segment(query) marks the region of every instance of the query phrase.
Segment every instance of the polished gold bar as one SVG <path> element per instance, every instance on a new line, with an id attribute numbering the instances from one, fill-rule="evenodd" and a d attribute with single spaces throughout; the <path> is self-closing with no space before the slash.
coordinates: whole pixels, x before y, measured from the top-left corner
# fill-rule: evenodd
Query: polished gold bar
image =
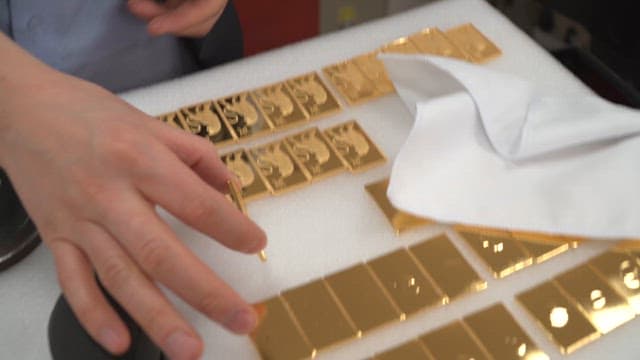
<path id="1" fill-rule="evenodd" d="M 526 267 L 533 263 L 532 257 L 521 246 L 518 242 L 514 240 L 508 232 L 494 229 L 483 229 L 468 227 L 457 227 L 457 231 L 474 250 L 489 266 L 496 278 L 502 278 Z"/>
<path id="2" fill-rule="evenodd" d="M 600 333 L 605 334 L 633 319 L 635 316 L 635 312 L 623 297 L 612 288 L 586 264 L 575 268 L 556 277 L 556 281 L 560 286 L 577 304 L 579 309 L 581 310 Z"/>
<path id="3" fill-rule="evenodd" d="M 332 115 L 342 110 L 338 101 L 316 73 L 312 72 L 298 77 L 287 80 L 286 83 L 297 101 L 312 119 L 317 119 L 324 116 Z"/>
<path id="4" fill-rule="evenodd" d="M 264 179 L 250 159 L 246 151 L 242 149 L 222 155 L 221 159 L 228 169 L 236 175 L 242 187 L 242 195 L 245 200 L 253 200 L 269 194 L 270 190 L 267 185 Z"/>
<path id="5" fill-rule="evenodd" d="M 470 60 L 470 56 L 463 51 L 444 35 L 444 33 L 437 28 L 427 28 L 410 36 L 409 39 L 421 53 L 456 58 L 462 60 Z"/>
<path id="6" fill-rule="evenodd" d="M 515 232 L 511 231 L 511 236 L 532 256 L 535 263 L 540 263 L 569 250 L 577 245 L 574 239 L 563 237 L 538 233 L 522 232 Z"/>
<path id="7" fill-rule="evenodd" d="M 357 332 L 355 328 L 348 318 L 347 318 L 322 279 L 285 291 L 282 295 L 292 311 L 304 333 L 316 350 L 320 350 L 329 346 L 356 336 Z"/>
<path id="8" fill-rule="evenodd" d="M 372 52 L 358 56 L 352 59 L 353 61 L 364 74 L 368 78 L 372 81 L 380 94 L 383 95 L 389 94 L 395 92 L 395 88 L 387 73 L 383 62 L 377 58 L 378 52 Z"/>
<path id="9" fill-rule="evenodd" d="M 325 130 L 324 133 L 333 147 L 341 158 L 351 171 L 358 172 L 366 170 L 386 162 L 386 158 L 380 149 L 371 140 L 356 121 L 353 120 Z"/>
<path id="10" fill-rule="evenodd" d="M 434 358 L 439 359 L 489 360 L 491 359 L 473 338 L 463 323 L 457 321 L 420 337 L 420 340 Z"/>
<path id="11" fill-rule="evenodd" d="M 264 178 L 272 191 L 276 194 L 305 185 L 310 181 L 310 177 L 293 156 L 283 141 L 277 141 L 262 146 L 250 149 L 249 153 L 259 172 Z"/>
<path id="12" fill-rule="evenodd" d="M 369 184 L 365 186 L 366 191 L 370 194 L 378 206 L 383 212 L 397 234 L 399 234 L 411 229 L 431 224 L 433 224 L 433 222 L 427 219 L 420 218 L 397 210 L 390 202 L 386 194 L 388 186 L 389 180 L 388 178 L 377 182 Z"/>
<path id="13" fill-rule="evenodd" d="M 604 277 L 609 285 L 610 285 L 619 293 L 625 297 L 627 301 L 633 308 L 636 314 L 640 314 L 640 259 L 637 255 L 623 251 L 613 250 L 602 254 L 589 261 L 588 264 L 598 273 Z"/>
<path id="14" fill-rule="evenodd" d="M 215 101 L 216 105 L 221 116 L 231 129 L 236 138 L 240 140 L 248 138 L 267 134 L 272 130 L 273 126 L 267 120 L 250 92 L 245 92 L 233 95 Z"/>
<path id="15" fill-rule="evenodd" d="M 548 360 L 549 356 L 542 351 L 529 337 L 502 304 L 497 304 L 464 318 L 464 323 L 468 325 L 479 341 L 494 359 L 507 360 Z"/>
<path id="16" fill-rule="evenodd" d="M 345 170 L 344 164 L 334 149 L 330 146 L 329 142 L 323 134 L 316 127 L 303 132 L 286 137 L 285 141 L 291 152 L 296 158 L 307 172 L 312 176 L 312 180 L 318 180 Z"/>
<path id="17" fill-rule="evenodd" d="M 333 85 L 347 102 L 351 105 L 356 105 L 376 98 L 382 95 L 377 89 L 372 81 L 368 79 L 356 65 L 351 61 L 345 61 L 322 68 L 324 73 Z"/>
<path id="18" fill-rule="evenodd" d="M 409 250 L 435 282 L 444 292 L 450 301 L 455 299 L 463 295 L 480 291 L 486 289 L 487 284 L 475 271 L 455 247 L 446 235 L 440 235 L 438 237 L 424 241 L 409 248 Z"/>
<path id="19" fill-rule="evenodd" d="M 403 318 L 425 308 L 437 305 L 442 305 L 447 301 L 445 297 L 424 274 L 405 249 L 401 249 L 377 258 L 367 263 L 373 271 L 377 278 L 383 285 L 385 289 L 398 307 L 403 313 Z"/>
<path id="20" fill-rule="evenodd" d="M 182 108 L 180 111 L 187 129 L 193 134 L 206 138 L 216 144 L 221 146 L 233 142 L 236 138 L 233 132 L 222 118 L 215 105 L 212 101 L 209 101 Z"/>
<path id="21" fill-rule="evenodd" d="M 471 24 L 465 24 L 446 31 L 444 35 L 448 38 L 465 53 L 469 55 L 474 62 L 482 63 L 488 61 L 501 55 L 502 53 L 500 49 L 479 31 L 476 27 Z"/>
<path id="22" fill-rule="evenodd" d="M 383 46 L 380 50 L 384 53 L 391 53 L 412 54 L 419 54 L 420 52 L 418 48 L 406 37 L 402 37 L 395 40 Z"/>
<path id="23" fill-rule="evenodd" d="M 161 115 L 157 117 L 160 120 L 169 125 L 182 130 L 186 130 L 186 125 L 183 120 L 178 111 L 174 112 L 173 112 Z"/>
<path id="24" fill-rule="evenodd" d="M 417 340 L 413 340 L 384 352 L 376 355 L 373 358 L 373 360 L 434 360 L 426 351 L 421 343 Z"/>
<path id="25" fill-rule="evenodd" d="M 560 347 L 561 352 L 566 354 L 570 353 L 596 339 L 601 335 L 595 328 L 570 300 L 562 293 L 554 281 L 550 281 L 517 295 L 517 299 L 537 321 L 542 327 L 546 329 L 550 336 Z"/>
<path id="26" fill-rule="evenodd" d="M 303 124 L 309 119 L 309 117 L 299 103 L 295 99 L 289 87 L 283 82 L 255 89 L 252 93 L 256 101 L 269 121 L 276 129 L 280 129 Z"/>
<path id="27" fill-rule="evenodd" d="M 258 305 L 264 309 L 264 314 L 261 318 L 256 329 L 250 335 L 262 359 L 270 359 L 293 360 L 312 358 L 315 354 L 314 350 L 291 315 L 280 297 L 273 297 Z"/>

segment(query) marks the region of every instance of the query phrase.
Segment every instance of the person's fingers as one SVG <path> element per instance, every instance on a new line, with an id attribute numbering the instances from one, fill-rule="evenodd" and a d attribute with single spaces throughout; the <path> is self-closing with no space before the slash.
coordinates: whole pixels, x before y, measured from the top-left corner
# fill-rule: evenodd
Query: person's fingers
<path id="1" fill-rule="evenodd" d="M 210 32 L 214 25 L 218 20 L 220 15 L 215 17 L 209 18 L 202 22 L 183 29 L 178 30 L 172 33 L 178 36 L 185 37 L 191 37 L 196 38 L 205 36 L 206 34 Z"/>
<path id="2" fill-rule="evenodd" d="M 94 224 L 87 224 L 81 232 L 83 236 L 82 245 L 94 265 L 99 278 L 105 288 L 161 349 L 172 359 L 198 359 L 203 350 L 203 343 L 195 331 L 179 314 L 173 307 L 158 288 L 145 276 L 111 235 L 99 226 Z"/>
<path id="3" fill-rule="evenodd" d="M 185 0 L 173 10 L 167 13 L 154 18 L 149 24 L 148 29 L 151 34 L 156 35 L 161 35 L 167 33 L 175 33 L 201 23 L 210 18 L 219 18 L 226 5 L 226 0 Z"/>
<path id="4" fill-rule="evenodd" d="M 171 10 L 165 6 L 162 5 L 153 0 L 129 0 L 127 4 L 129 11 L 137 17 L 143 20 L 148 21 L 152 20 L 152 19 L 164 14 Z"/>
<path id="5" fill-rule="evenodd" d="M 93 275 L 93 270 L 84 253 L 73 244 L 65 241 L 53 241 L 50 246 L 55 259 L 59 281 L 66 299 L 77 318 L 93 339 L 113 354 L 123 354 L 130 345 L 130 336 L 125 325 L 114 310 L 108 303 L 98 286 Z"/>

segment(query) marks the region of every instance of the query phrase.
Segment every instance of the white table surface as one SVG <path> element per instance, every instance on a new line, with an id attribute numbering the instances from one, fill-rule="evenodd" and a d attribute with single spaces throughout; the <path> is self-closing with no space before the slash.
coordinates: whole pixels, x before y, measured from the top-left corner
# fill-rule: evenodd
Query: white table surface
<path id="1" fill-rule="evenodd" d="M 359 359 L 389 348 L 497 302 L 503 302 L 534 341 L 554 359 L 637 359 L 640 355 L 640 341 L 633 340 L 640 330 L 640 320 L 636 319 L 569 356 L 561 355 L 557 348 L 514 300 L 514 295 L 535 285 L 604 251 L 611 244 L 591 242 L 542 264 L 525 269 L 505 279 L 495 280 L 477 257 L 448 226 L 441 225 L 426 227 L 397 237 L 362 187 L 366 184 L 388 176 L 392 161 L 410 130 L 413 120 L 397 96 L 393 95 L 356 107 L 346 107 L 340 114 L 306 125 L 324 128 L 355 117 L 391 160 L 387 164 L 358 175 L 345 173 L 278 197 L 270 197 L 249 204 L 250 215 L 267 231 L 269 261 L 263 265 L 256 257 L 235 254 L 207 238 L 190 230 L 170 217 L 166 217 L 179 235 L 208 264 L 239 291 L 248 301 L 255 302 L 274 295 L 281 291 L 446 231 L 472 265 L 488 283 L 488 289 L 440 308 L 419 313 L 406 321 L 379 329 L 360 339 L 318 354 L 320 359 Z M 123 98 L 142 110 L 154 115 L 172 110 L 181 106 L 282 80 L 374 49 L 384 43 L 426 27 L 436 26 L 445 29 L 471 21 L 503 50 L 504 55 L 485 66 L 519 75 L 536 82 L 549 92 L 590 92 L 582 84 L 506 19 L 482 0 L 448 0 L 421 7 L 405 13 L 293 45 L 169 82 L 123 94 Z M 40 247 L 19 264 L 0 274 L 0 359 L 49 359 L 46 328 L 50 312 L 59 293 L 52 256 L 44 246 Z M 232 335 L 176 300 L 176 305 L 199 330 L 206 342 L 205 359 L 258 359 L 257 354 L 248 338 Z M 296 132 L 299 128 L 242 145 L 249 146 Z"/>

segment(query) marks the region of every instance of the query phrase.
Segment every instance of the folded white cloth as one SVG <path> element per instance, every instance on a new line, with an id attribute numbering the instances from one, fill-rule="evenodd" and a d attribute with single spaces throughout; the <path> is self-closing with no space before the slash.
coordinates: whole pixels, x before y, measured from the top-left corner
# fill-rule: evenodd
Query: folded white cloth
<path id="1" fill-rule="evenodd" d="M 514 76 L 489 70 L 484 67 L 442 57 L 394 55 L 381 55 L 400 96 L 415 116 L 414 127 L 394 162 L 388 194 L 394 206 L 409 213 L 445 222 L 472 224 L 484 226 L 611 239 L 640 237 L 640 111 L 616 105 L 595 96 L 548 96 L 538 91 L 534 84 Z"/>

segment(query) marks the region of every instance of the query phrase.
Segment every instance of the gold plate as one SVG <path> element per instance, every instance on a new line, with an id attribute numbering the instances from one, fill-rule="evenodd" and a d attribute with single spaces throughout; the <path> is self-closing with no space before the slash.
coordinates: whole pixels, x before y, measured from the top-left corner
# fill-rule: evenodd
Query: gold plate
<path id="1" fill-rule="evenodd" d="M 510 274 L 532 264 L 532 258 L 511 236 L 508 232 L 491 229 L 484 230 L 480 230 L 473 228 L 457 228 L 459 233 L 474 250 L 489 266 L 496 278 L 502 278 Z"/>
<path id="2" fill-rule="evenodd" d="M 470 60 L 470 57 L 444 35 L 444 33 L 437 28 L 426 28 L 419 32 L 409 36 L 409 40 L 416 46 L 421 53 L 456 58 L 462 60 Z"/>
<path id="3" fill-rule="evenodd" d="M 476 27 L 471 24 L 465 24 L 448 30 L 444 33 L 450 40 L 467 54 L 469 55 L 474 62 L 485 62 L 501 55 L 502 53 L 500 49 L 480 32 Z"/>
<path id="4" fill-rule="evenodd" d="M 366 266 L 361 264 L 329 276 L 325 278 L 326 283 L 328 284 L 359 331 L 363 333 L 381 325 L 396 320 L 400 320 L 400 312 L 388 298 L 370 271 Z"/>
<path id="5" fill-rule="evenodd" d="M 294 360 L 313 357 L 315 353 L 313 349 L 299 327 L 295 322 L 280 297 L 273 297 L 258 305 L 264 308 L 264 314 L 261 318 L 257 327 L 250 335 L 262 359 L 271 359 Z"/>
<path id="6" fill-rule="evenodd" d="M 186 124 L 185 126 L 184 121 L 182 118 L 178 113 L 179 112 L 172 112 L 170 113 L 164 114 L 157 117 L 160 120 L 169 125 L 182 130 L 185 130 Z"/>
<path id="7" fill-rule="evenodd" d="M 420 337 L 420 340 L 434 358 L 439 359 L 489 360 L 489 358 L 469 333 L 464 324 L 458 321 L 424 335 Z"/>
<path id="8" fill-rule="evenodd" d="M 605 278 L 612 287 L 625 297 L 628 302 L 633 308 L 636 314 L 640 314 L 640 257 L 623 251 L 609 251 L 589 261 L 589 265 Z"/>
<path id="9" fill-rule="evenodd" d="M 285 141 L 291 152 L 297 159 L 307 172 L 312 176 L 312 180 L 317 180 L 344 170 L 345 166 L 324 135 L 316 128 L 313 128 L 306 131 L 286 137 Z"/>
<path id="10" fill-rule="evenodd" d="M 330 81 L 343 97 L 351 105 L 359 104 L 366 101 L 373 99 L 382 95 L 378 91 L 373 82 L 365 76 L 361 70 L 351 61 L 346 61 L 323 68 L 323 71 Z"/>
<path id="11" fill-rule="evenodd" d="M 410 247 L 409 250 L 436 283 L 444 292 L 450 301 L 460 296 L 470 293 L 481 291 L 487 287 L 487 283 L 482 280 L 451 242 L 445 234 L 425 241 L 416 245 Z"/>
<path id="12" fill-rule="evenodd" d="M 535 263 L 541 263 L 570 249 L 577 246 L 576 240 L 568 237 L 549 235 L 540 233 L 520 232 L 511 232 L 512 237 L 519 242 L 522 247 L 532 256 Z"/>
<path id="13" fill-rule="evenodd" d="M 341 107 L 337 100 L 322 81 L 316 72 L 312 72 L 286 81 L 287 85 L 298 102 L 305 110 L 308 115 L 313 119 L 334 114 L 340 111 Z"/>
<path id="14" fill-rule="evenodd" d="M 381 95 L 391 94 L 395 92 L 394 86 L 387 73 L 383 62 L 377 58 L 378 52 L 372 52 L 370 53 L 361 55 L 354 58 L 352 60 L 364 74 L 364 75 L 372 81 Z"/>
<path id="15" fill-rule="evenodd" d="M 464 318 L 464 323 L 466 323 L 476 336 L 480 342 L 493 358 L 503 360 L 547 360 L 550 358 L 541 349 L 537 347 L 502 304 L 497 304 Z"/>
<path id="16" fill-rule="evenodd" d="M 195 135 L 207 138 L 217 145 L 223 145 L 235 141 L 235 136 L 226 123 L 222 118 L 213 102 L 210 101 L 182 108 L 180 111 L 188 130 Z"/>
<path id="17" fill-rule="evenodd" d="M 268 194 L 270 191 L 265 181 L 252 162 L 245 150 L 241 149 L 233 152 L 222 155 L 221 159 L 229 169 L 236 175 L 242 186 L 242 196 L 247 200 L 256 199 Z"/>
<path id="18" fill-rule="evenodd" d="M 367 263 L 383 285 L 385 289 L 405 316 L 434 305 L 443 305 L 445 298 L 434 286 L 431 282 L 419 268 L 410 255 L 405 249 L 401 249 L 377 258 Z"/>
<path id="19" fill-rule="evenodd" d="M 332 295 L 323 280 L 318 280 L 287 291 L 281 294 L 291 309 L 304 333 L 317 351 L 339 342 L 356 336 L 356 330 L 345 315 Z"/>
<path id="20" fill-rule="evenodd" d="M 389 350 L 383 353 L 378 354 L 373 357 L 373 360 L 432 360 L 433 358 L 427 354 L 425 350 L 423 345 L 417 340 L 413 340 Z"/>
<path id="21" fill-rule="evenodd" d="M 267 121 L 250 92 L 244 92 L 216 100 L 216 103 L 222 116 L 232 130 L 234 134 L 239 140 L 254 136 L 264 135 L 272 130 L 272 125 Z"/>
<path id="22" fill-rule="evenodd" d="M 592 323 L 603 335 L 622 325 L 635 317 L 635 312 L 621 295 L 617 294 L 614 290 L 587 265 L 582 265 L 556 277 L 556 281 L 569 297 L 576 301 L 578 306 Z"/>
<path id="23" fill-rule="evenodd" d="M 380 150 L 369 138 L 356 121 L 350 121 L 325 130 L 324 133 L 338 154 L 352 172 L 357 172 L 362 171 L 386 162 L 386 158 Z"/>
<path id="24" fill-rule="evenodd" d="M 249 152 L 259 172 L 264 178 L 271 189 L 275 193 L 279 193 L 307 184 L 310 179 L 309 175 L 305 172 L 294 157 L 289 151 L 283 141 L 277 141 L 262 146 L 250 149 Z"/>
<path id="25" fill-rule="evenodd" d="M 418 227 L 433 224 L 432 221 L 414 216 L 397 210 L 390 202 L 386 194 L 388 186 L 389 180 L 388 178 L 377 182 L 369 184 L 365 186 L 366 191 L 370 194 L 378 206 L 383 212 L 397 234 Z"/>
<path id="26" fill-rule="evenodd" d="M 255 99 L 269 121 L 276 129 L 280 129 L 296 125 L 300 125 L 308 120 L 308 116 L 304 110 L 295 99 L 288 86 L 283 82 L 263 87 L 252 92 Z"/>
<path id="27" fill-rule="evenodd" d="M 555 342 L 559 345 L 562 352 L 568 354 L 598 338 L 600 334 L 593 326 L 560 290 L 554 282 L 550 281 L 517 295 L 518 300 L 537 321 L 541 325 L 545 328 Z"/>
<path id="28" fill-rule="evenodd" d="M 412 54 L 419 54 L 420 52 L 418 48 L 406 37 L 402 37 L 395 40 L 385 45 L 380 50 L 385 53 L 391 53 Z"/>

